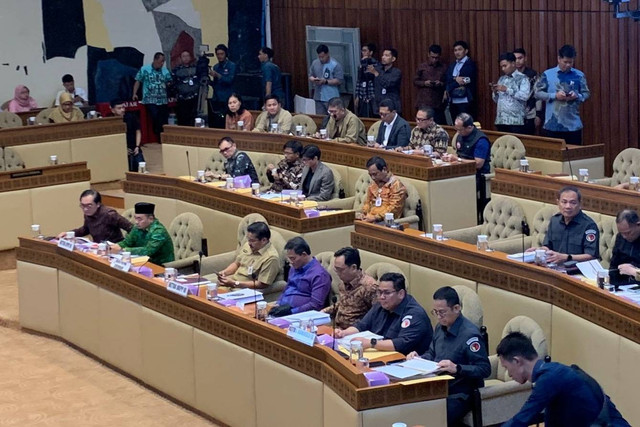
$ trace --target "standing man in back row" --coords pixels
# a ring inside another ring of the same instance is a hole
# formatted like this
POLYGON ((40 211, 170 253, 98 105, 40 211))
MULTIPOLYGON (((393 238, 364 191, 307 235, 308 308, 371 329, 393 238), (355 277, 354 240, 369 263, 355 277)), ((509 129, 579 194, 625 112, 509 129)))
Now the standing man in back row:
POLYGON ((313 87, 313 96, 316 106, 316 114, 323 115, 327 114, 328 101, 332 98, 340 96, 339 87, 344 82, 344 74, 342 66, 339 62, 330 57, 328 47, 321 43, 316 50, 318 58, 313 61, 309 70, 309 80, 313 87))
POLYGON ((274 52, 271 48, 264 46, 259 51, 258 58, 261 64, 263 95, 265 97, 271 94, 277 95, 282 101, 286 98, 282 87, 281 78, 281 71, 278 65, 272 62, 274 52))
POLYGON ((549 137, 563 139, 569 144, 581 145, 583 125, 580 116, 579 108, 590 96, 590 92, 584 73, 574 68, 576 49, 570 45, 563 45, 558 52, 558 65, 542 73, 540 80, 536 83, 535 94, 536 98, 546 102, 545 122, 543 127, 545 135, 549 137))
POLYGON ((136 74, 132 97, 132 101, 138 101, 138 97, 137 92, 142 84, 143 95, 142 101, 152 122, 153 132, 159 137, 163 130, 163 125, 167 123, 168 117, 168 103, 167 86, 172 80, 171 74, 165 67, 165 55, 161 52, 155 52, 152 64, 143 66, 136 74))
POLYGON ((374 82, 375 86, 375 100, 374 111, 378 112, 382 101, 388 99, 392 101, 395 106, 395 110, 400 116, 402 113, 400 93, 402 78, 402 73, 398 68, 394 66, 398 56, 398 51, 394 48, 385 48, 382 54, 380 64, 374 65, 369 65, 367 70, 375 76, 374 82))

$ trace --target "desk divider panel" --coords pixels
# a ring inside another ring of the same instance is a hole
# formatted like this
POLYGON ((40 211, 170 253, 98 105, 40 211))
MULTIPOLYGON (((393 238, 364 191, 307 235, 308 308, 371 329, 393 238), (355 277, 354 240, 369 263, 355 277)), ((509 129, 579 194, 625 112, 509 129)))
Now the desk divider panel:
POLYGON ((99 316, 98 287, 66 272, 60 271, 58 275, 60 325, 61 335, 64 339, 94 354, 99 354, 99 335, 98 320, 99 316))
POLYGON ((19 303, 19 320, 22 327, 58 336, 62 335, 59 320, 60 313, 59 308, 58 275, 58 269, 48 266, 17 260, 17 275, 19 283, 18 293, 19 303))

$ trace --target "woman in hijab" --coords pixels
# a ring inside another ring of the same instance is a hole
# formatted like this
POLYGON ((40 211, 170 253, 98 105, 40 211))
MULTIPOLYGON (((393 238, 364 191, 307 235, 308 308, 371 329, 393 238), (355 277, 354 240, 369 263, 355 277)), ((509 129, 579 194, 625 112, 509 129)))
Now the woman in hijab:
POLYGON ((53 123, 65 123, 73 121, 80 121, 84 119, 84 115, 80 109, 74 106, 74 102, 71 94, 67 92, 63 92, 60 96, 60 105, 50 113, 49 120, 53 123))
POLYGON ((22 85, 18 85, 14 91, 14 98, 10 102, 8 108, 9 111, 14 113, 21 112, 26 112, 38 108, 37 104, 34 98, 30 97, 30 91, 26 86, 22 85))

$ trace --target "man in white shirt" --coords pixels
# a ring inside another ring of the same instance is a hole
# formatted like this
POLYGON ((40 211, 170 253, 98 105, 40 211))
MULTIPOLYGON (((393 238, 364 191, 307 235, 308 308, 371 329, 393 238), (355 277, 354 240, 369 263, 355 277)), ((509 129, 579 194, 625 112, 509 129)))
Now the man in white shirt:
POLYGON ((73 97, 74 106, 79 107, 88 106, 88 97, 86 91, 83 89, 75 86, 74 80, 73 76, 69 74, 65 74, 62 78, 62 82, 65 89, 57 93, 56 98, 55 105, 58 106, 60 105, 60 95, 65 92, 68 92, 73 97))

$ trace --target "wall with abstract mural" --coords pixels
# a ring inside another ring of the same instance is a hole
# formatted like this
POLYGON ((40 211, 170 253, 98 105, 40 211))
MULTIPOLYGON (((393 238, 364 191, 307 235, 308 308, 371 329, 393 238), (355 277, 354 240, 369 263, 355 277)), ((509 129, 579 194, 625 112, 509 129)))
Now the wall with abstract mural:
POLYGON ((212 49, 217 43, 228 43, 228 0, 3 0, 0 14, 0 103, 12 98, 15 86, 25 84, 40 106, 51 106, 57 92, 62 89, 61 77, 68 73, 73 75, 77 86, 87 89, 91 102, 107 102, 114 97, 130 94, 134 74, 141 65, 151 62, 154 52, 163 51, 167 58, 167 66, 171 66, 182 50, 197 48, 201 44, 209 44, 212 49))

